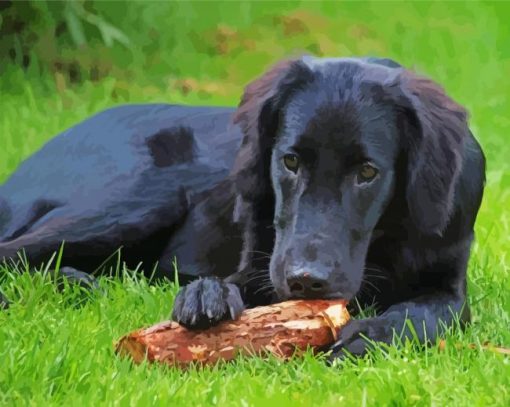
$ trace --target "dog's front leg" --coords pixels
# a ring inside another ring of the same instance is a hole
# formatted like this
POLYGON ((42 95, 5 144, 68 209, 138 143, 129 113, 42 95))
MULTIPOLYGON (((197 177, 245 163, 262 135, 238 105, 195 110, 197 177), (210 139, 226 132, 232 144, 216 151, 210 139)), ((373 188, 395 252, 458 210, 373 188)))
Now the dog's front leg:
POLYGON ((332 359, 344 357, 348 353, 358 356, 364 355, 368 349, 371 341, 391 344, 395 335, 403 339, 416 337, 422 343, 433 340, 442 333, 445 327, 451 326, 457 317, 462 322, 468 322, 470 317, 469 310, 464 298, 460 296, 446 293, 437 293, 419 297, 414 300, 393 305, 379 316, 371 318, 351 321, 341 331, 337 342, 331 347, 332 353, 330 357, 332 359))
POLYGON ((221 321, 227 319, 236 319, 245 307, 240 291, 237 285, 225 281, 216 277, 205 277, 194 281, 181 288, 175 299, 172 314, 172 319, 191 329, 204 329, 217 324, 221 321))

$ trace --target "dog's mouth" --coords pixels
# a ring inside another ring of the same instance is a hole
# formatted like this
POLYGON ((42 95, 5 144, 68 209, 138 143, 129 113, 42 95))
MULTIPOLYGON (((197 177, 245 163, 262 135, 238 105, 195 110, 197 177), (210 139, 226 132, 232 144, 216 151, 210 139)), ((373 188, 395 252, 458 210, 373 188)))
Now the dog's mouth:
POLYGON ((288 278, 287 274, 283 272, 283 266, 278 264, 276 266, 272 264, 270 275, 270 279, 273 292, 273 299, 277 301, 298 300, 312 300, 316 299, 329 300, 344 300, 349 301, 355 296, 347 282, 331 281, 324 279, 313 278, 310 273, 304 273, 302 277, 299 275, 295 278, 288 278))
POLYGON ((330 300, 348 300, 353 296, 349 295, 348 298, 343 292, 339 291, 324 293, 319 293, 312 290, 304 290, 300 292, 296 292, 296 287, 294 287, 294 290, 288 288, 282 289, 275 288, 275 292, 277 297, 279 301, 294 300, 311 300, 315 299, 330 300))

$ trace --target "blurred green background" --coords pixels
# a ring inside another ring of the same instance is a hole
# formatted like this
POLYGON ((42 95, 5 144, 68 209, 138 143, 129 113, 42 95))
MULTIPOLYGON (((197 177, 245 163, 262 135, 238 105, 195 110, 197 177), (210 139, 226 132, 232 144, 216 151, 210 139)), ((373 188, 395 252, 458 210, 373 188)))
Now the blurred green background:
POLYGON ((510 23, 510 3, 448 2, 351 2, 332 1, 224 2, 202 1, 163 2, 141 1, 34 1, 22 2, 1 0, 0 5, 0 76, 2 141, 9 154, 0 165, 0 180, 6 177, 21 160, 57 132, 95 111, 118 103, 142 101, 161 101, 209 104, 236 104, 246 83, 282 57, 304 53, 329 56, 372 55, 387 56, 432 77, 444 85, 451 94, 471 111, 473 128, 497 160, 510 151, 504 138, 487 137, 488 131, 503 134, 510 123, 506 98, 510 91, 510 23), (49 120, 44 126, 34 126, 32 121, 38 113, 49 120), (12 132, 15 140, 7 139, 12 132), (56 117, 62 110, 68 113, 56 117))
POLYGON ((476 224, 476 236, 468 271, 469 302, 473 313, 473 325, 464 333, 448 335, 446 352, 416 348, 378 350, 373 358, 348 362, 335 370, 311 358, 287 364, 253 360, 205 371, 178 372, 144 366, 136 368, 112 355, 111 342, 127 331, 168 317, 176 286, 150 286, 136 275, 132 279, 100 280, 107 295, 96 295, 83 306, 75 307, 82 293, 71 289, 59 293, 49 281, 0 266, 0 289, 14 302, 8 313, 0 312, 0 405, 255 405, 302 406, 319 405, 464 405, 475 406, 510 405, 510 359, 491 352, 457 349, 454 344, 491 343, 510 346, 510 208, 510 103, 510 2, 345 2, 331 1, 225 2, 43 1, 17 2, 0 0, 0 184, 27 157, 52 136, 98 111, 122 103, 149 102, 237 105, 244 85, 280 58, 305 53, 323 56, 387 56, 440 82, 471 114, 471 128, 485 150, 488 162, 487 183, 483 202, 476 224))

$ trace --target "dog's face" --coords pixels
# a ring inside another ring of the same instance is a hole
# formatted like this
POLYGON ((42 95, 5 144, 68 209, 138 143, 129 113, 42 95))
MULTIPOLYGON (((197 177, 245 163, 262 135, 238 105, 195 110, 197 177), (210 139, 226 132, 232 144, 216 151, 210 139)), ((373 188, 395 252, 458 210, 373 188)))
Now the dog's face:
POLYGON ((271 280, 280 298, 299 297, 332 297, 351 298, 358 290, 362 281, 365 258, 372 232, 392 194, 394 179, 394 164, 398 153, 399 135, 395 125, 396 119, 393 106, 373 99, 370 87, 359 89, 355 100, 344 95, 347 90, 344 80, 340 77, 327 88, 319 82, 295 94, 288 102, 282 113, 282 119, 272 152, 270 175, 275 197, 275 211, 274 215, 275 243, 270 265, 271 280))
POLYGON ((363 280, 365 260, 373 232, 393 196, 397 181, 406 183, 407 205, 403 210, 415 224, 415 230, 425 234, 439 233, 445 226, 451 209, 454 182, 459 173, 463 133, 468 132, 464 111, 443 93, 441 89, 428 81, 421 82, 413 77, 406 83, 406 70, 354 60, 307 58, 296 63, 279 67, 248 87, 238 113, 238 120, 243 126, 246 136, 237 161, 238 190, 245 201, 251 201, 251 208, 265 204, 274 206, 274 245, 269 267, 271 281, 280 299, 295 298, 351 298, 357 294, 363 280), (397 165, 403 155, 408 164, 405 173, 398 174, 397 165))

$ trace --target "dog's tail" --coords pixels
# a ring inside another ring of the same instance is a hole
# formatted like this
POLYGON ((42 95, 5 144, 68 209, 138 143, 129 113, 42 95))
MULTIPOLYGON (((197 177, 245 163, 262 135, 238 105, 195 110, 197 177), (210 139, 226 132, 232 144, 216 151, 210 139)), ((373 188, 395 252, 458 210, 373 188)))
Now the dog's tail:
MULTIPOLYGON (((0 196, 0 242, 2 242, 3 235, 7 229, 9 223, 12 216, 12 212, 10 207, 5 199, 0 196)), ((10 303, 0 290, 0 310, 8 308, 10 303)), ((0 257, 0 263, 2 260, 0 257)))
POLYGON ((6 199, 1 196, 0 197, 0 241, 1 243, 4 239, 6 231, 9 229, 9 225, 11 221, 12 217, 12 210, 6 199))

